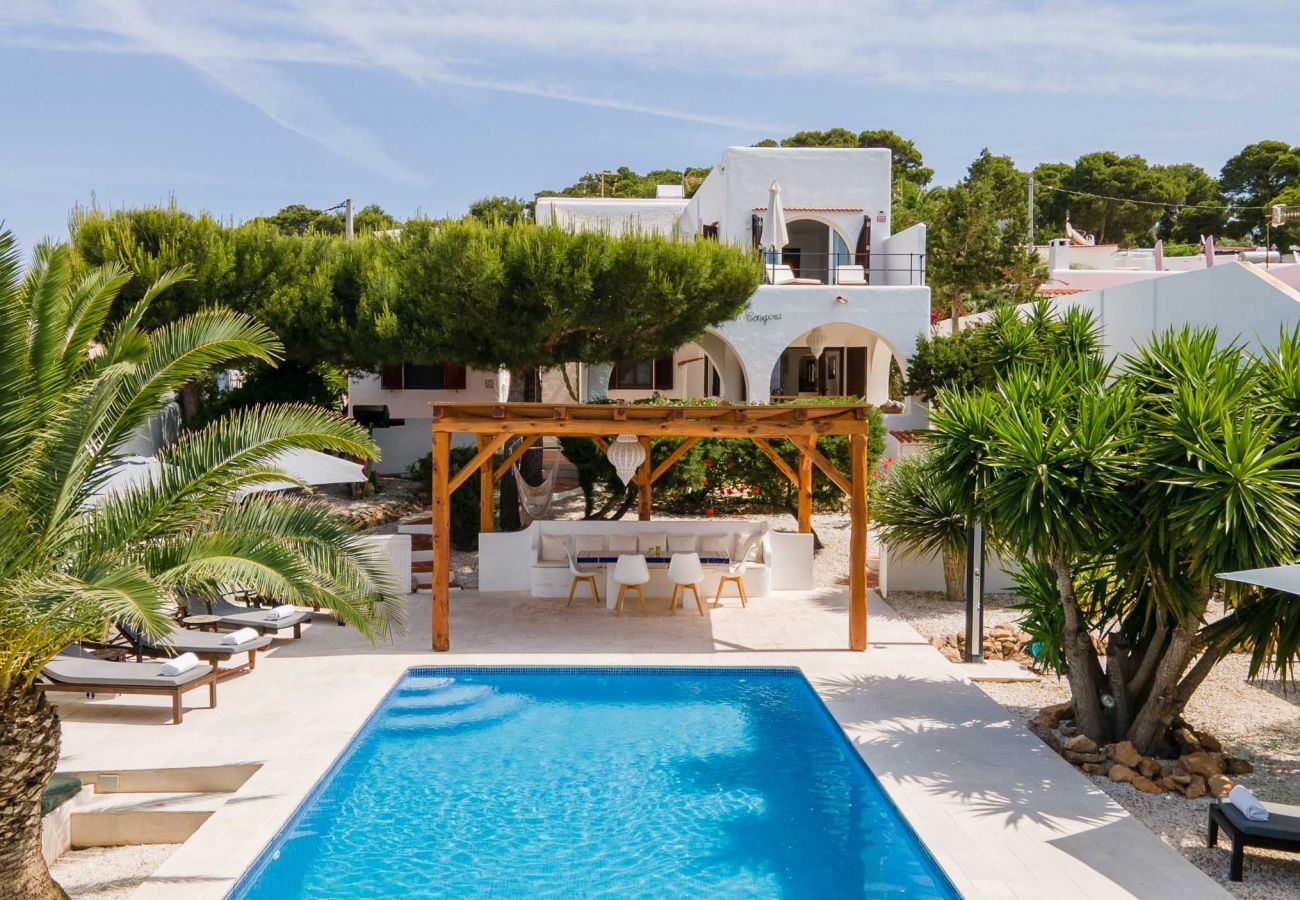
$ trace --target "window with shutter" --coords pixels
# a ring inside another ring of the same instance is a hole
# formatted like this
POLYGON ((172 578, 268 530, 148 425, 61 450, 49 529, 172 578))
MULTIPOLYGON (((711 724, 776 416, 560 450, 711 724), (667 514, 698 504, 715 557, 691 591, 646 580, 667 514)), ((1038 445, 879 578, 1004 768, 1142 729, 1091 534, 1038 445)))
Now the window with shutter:
POLYGON ((396 364, 386 364, 381 366, 380 372, 381 388, 385 390, 399 390, 403 389, 403 366, 396 364))
POLYGON ((407 363, 404 368, 403 374, 405 390, 439 390, 445 387, 445 372, 443 364, 429 365, 407 363))
POLYGON ((467 371, 465 366, 457 365, 448 365, 444 367, 444 388, 450 390, 463 390, 466 388, 467 376, 467 371))
POLYGON ((653 365, 653 386, 655 390, 664 391, 673 390, 675 365, 673 357, 670 355, 656 360, 653 365))

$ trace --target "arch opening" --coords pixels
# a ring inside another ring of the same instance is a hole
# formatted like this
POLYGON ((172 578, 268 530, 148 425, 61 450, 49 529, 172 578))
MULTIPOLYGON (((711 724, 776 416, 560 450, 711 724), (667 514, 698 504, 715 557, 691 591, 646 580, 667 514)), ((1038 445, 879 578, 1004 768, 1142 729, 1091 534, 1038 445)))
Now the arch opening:
POLYGON ((817 397, 840 397, 865 400, 878 406, 892 399, 901 401, 896 383, 891 387, 891 363, 906 375, 906 361, 882 335, 863 326, 847 323, 826 323, 799 335, 782 351, 772 370, 769 389, 773 401, 817 397), (812 330, 820 330, 825 344, 819 356, 808 347, 812 330))

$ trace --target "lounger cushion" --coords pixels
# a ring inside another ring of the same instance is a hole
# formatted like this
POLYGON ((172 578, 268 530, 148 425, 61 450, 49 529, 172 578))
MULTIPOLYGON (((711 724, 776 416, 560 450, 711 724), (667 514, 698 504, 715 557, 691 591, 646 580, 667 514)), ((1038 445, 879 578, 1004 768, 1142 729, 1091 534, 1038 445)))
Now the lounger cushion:
POLYGON ((622 552, 634 553, 637 549, 637 537, 634 535, 614 535, 609 538, 609 551, 622 552))
POLYGON ((42 673, 47 677, 62 684, 83 685, 108 689, 115 687, 177 687, 205 677, 212 672, 212 666, 204 664, 175 676, 165 676, 161 674, 162 662, 115 662, 67 657, 56 657, 44 666, 42 673))
POLYGON ((736 537, 735 549, 732 556, 732 561, 737 562, 742 560, 757 561, 761 556, 761 537, 756 534, 741 534, 736 537))
POLYGON ((710 552, 725 554, 730 556, 734 548, 732 536, 720 534, 701 536, 697 550, 702 554, 710 552))
POLYGON ((191 652, 201 655, 225 654, 232 655, 266 647, 271 643, 271 637, 259 635, 236 644, 223 643, 224 635, 213 632, 199 632, 175 628, 165 641, 167 647, 178 652, 191 652))
POLYGON ((249 610, 238 614, 222 615, 219 624, 230 627, 247 627, 282 630, 309 620, 311 616, 301 611, 283 618, 275 619, 269 619, 267 610, 249 610))
POLYGON ((567 561, 568 540, 564 537, 551 535, 541 535, 541 542, 540 557, 541 561, 554 562, 567 561))
POLYGON ((670 553, 690 553, 697 552, 699 544, 699 536, 695 534, 670 534, 668 537, 668 548, 670 553))
POLYGON ((1251 821, 1235 806, 1225 800, 1220 802, 1219 808, 1232 824, 1233 828, 1244 835, 1274 839, 1294 841, 1300 844, 1300 806, 1268 802, 1262 803, 1269 813, 1269 819, 1262 822, 1251 821))

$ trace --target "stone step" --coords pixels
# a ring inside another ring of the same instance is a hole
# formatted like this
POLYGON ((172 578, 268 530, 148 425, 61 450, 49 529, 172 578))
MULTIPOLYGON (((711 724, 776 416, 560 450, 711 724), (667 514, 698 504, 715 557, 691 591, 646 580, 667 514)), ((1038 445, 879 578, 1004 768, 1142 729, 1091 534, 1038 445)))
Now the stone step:
POLYGON ((180 843, 188 839, 232 794, 228 792, 160 792, 120 793, 90 794, 81 797, 71 816, 71 843, 74 848, 147 844, 180 843))

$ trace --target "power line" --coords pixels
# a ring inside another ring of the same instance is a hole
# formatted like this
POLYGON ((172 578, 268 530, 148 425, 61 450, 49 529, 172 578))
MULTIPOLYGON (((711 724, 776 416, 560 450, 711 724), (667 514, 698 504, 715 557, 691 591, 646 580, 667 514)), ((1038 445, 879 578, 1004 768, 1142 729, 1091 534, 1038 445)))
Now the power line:
POLYGON ((1231 205, 1219 206, 1197 205, 1134 199, 1104 195, 1073 190, 1055 186, 1039 185, 1039 187, 1049 190, 1078 196, 1111 201, 1161 207, 1161 208, 1174 207, 1179 210, 1203 210, 1221 212, 1226 212, 1236 210, 1263 210, 1270 209, 1270 205, 1252 206, 1231 205))

